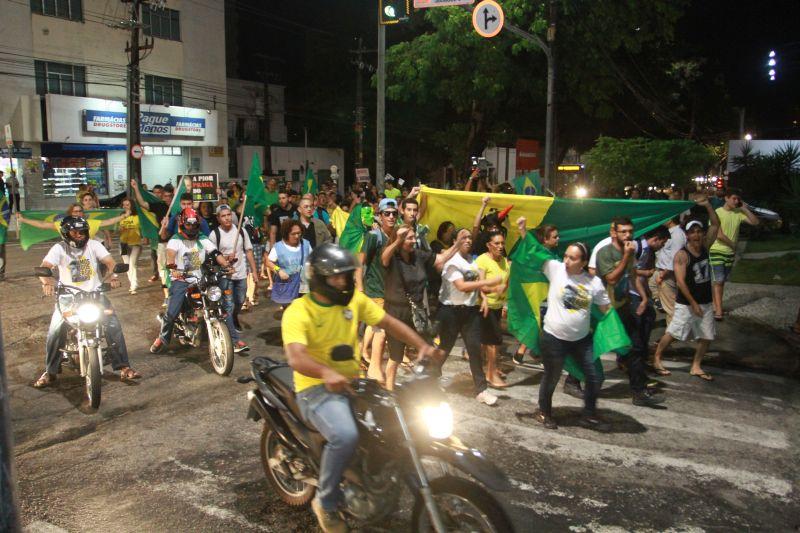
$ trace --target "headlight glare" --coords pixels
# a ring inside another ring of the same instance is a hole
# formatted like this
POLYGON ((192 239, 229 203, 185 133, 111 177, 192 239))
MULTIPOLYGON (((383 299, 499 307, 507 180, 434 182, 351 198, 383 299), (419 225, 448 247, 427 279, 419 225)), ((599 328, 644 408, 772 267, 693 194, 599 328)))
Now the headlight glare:
POLYGON ((102 311, 100 307, 95 304, 90 303, 86 303, 80 305, 77 310, 77 315, 80 321, 87 324, 96 322, 100 319, 102 311))
POLYGON ((206 291, 206 295, 209 300, 213 302, 216 302, 220 300, 222 296, 222 291, 219 287, 215 286, 210 286, 206 291))
POLYGON ((424 420, 431 438, 436 439, 447 439, 453 434, 453 414, 451 408, 447 402, 442 402, 437 405, 431 405, 423 407, 422 412, 423 421, 424 420))

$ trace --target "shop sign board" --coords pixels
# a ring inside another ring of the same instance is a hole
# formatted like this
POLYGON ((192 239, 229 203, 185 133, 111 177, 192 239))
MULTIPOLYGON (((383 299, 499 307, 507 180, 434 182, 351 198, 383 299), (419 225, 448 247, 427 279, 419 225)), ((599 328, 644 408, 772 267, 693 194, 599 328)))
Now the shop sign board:
MULTIPOLYGON (((143 136, 160 137, 205 137, 205 119, 203 118, 173 116, 167 113, 140 112, 140 131, 143 136)), ((99 133, 125 134, 127 127, 127 113, 119 112, 92 110, 84 110, 84 127, 86 132, 99 133)))
MULTIPOLYGON (((11 157, 21 159, 32 159, 32 148, 20 148, 16 147, 11 149, 11 157)), ((0 157, 9 157, 9 148, 0 148, 0 157)))
POLYGON ((219 178, 217 173, 211 174, 188 174, 181 176, 184 180, 191 180, 191 191, 193 202, 214 201, 218 201, 219 178))
POLYGON ((474 3, 474 0, 414 0, 414 8, 417 9, 445 6, 464 5, 470 5, 474 3))
POLYGON ((224 147, 220 146, 209 146, 208 149, 208 153, 209 157, 224 157, 224 147))

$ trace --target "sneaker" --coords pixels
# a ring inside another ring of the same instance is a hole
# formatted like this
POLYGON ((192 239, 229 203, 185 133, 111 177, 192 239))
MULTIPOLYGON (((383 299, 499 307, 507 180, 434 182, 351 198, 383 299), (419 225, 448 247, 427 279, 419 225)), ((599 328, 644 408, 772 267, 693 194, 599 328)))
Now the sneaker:
POLYGON ((324 533, 348 533, 348 528, 346 524, 336 512, 329 512, 324 509, 318 499, 314 498, 312 501, 311 506, 321 528, 324 533))
POLYGON ((484 390, 476 396, 477 402, 483 403, 489 406, 496 405, 498 398, 487 390, 484 390))
POLYGON ((525 364, 524 363, 524 359, 525 353, 523 353, 515 352, 512 356, 512 360, 514 364, 519 365, 525 364))
POLYGON ((129 292, 130 295, 135 295, 137 294, 137 290, 135 289, 130 289, 129 292))
POLYGON ((234 353, 240 353, 245 352, 250 350, 250 348, 245 342, 241 341, 237 341, 234 345, 234 353))
POLYGON ((557 429, 558 427, 557 425, 550 415, 545 414, 541 410, 537 410, 534 414, 534 419, 538 422, 542 424, 545 428, 553 430, 557 429))
POLYGON ((591 430, 606 433, 611 430, 611 425, 606 421, 602 418, 597 415, 587 415, 582 417, 578 420, 578 424, 583 427, 591 430))
POLYGON ((632 403, 638 406, 651 407, 663 403, 665 400, 663 396, 656 396, 651 392, 647 390, 642 392, 634 393, 632 403))
POLYGON ((159 336, 153 343, 150 348, 150 352, 155 354, 160 352, 164 350, 165 344, 159 336))
POLYGON ((563 388, 563 393, 570 396, 574 397, 578 399, 583 399, 584 397, 583 391, 581 387, 580 382, 573 382, 569 380, 565 380, 563 388))

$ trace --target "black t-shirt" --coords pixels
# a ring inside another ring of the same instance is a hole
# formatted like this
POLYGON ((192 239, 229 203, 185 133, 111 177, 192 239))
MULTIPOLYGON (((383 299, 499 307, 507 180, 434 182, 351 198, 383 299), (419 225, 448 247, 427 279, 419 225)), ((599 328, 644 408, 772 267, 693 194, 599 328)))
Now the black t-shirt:
POLYGON ((423 306, 424 291, 431 272, 435 272, 435 254, 425 250, 416 249, 412 252, 411 261, 407 262, 402 259, 400 252, 396 252, 384 276, 384 296, 386 303, 394 305, 408 305, 408 300, 406 296, 406 289, 412 301, 419 306, 423 306))
MULTIPOLYGON (((169 207, 166 203, 162 202, 154 202, 149 204, 149 210, 156 216, 156 220, 160 227, 163 219, 167 214, 169 207)), ((159 243, 165 243, 169 241, 169 235, 167 239, 162 239, 159 235, 159 243)))
MULTIPOLYGON (((684 250, 688 256, 688 262, 686 266, 685 279, 689 292, 698 304, 708 304, 712 303, 711 273, 711 269, 708 250, 703 248, 699 256, 696 256, 685 247, 684 250)), ((680 289, 676 294, 676 302, 683 305, 689 305, 689 301, 684 296, 680 289)))
POLYGON ((301 220, 301 224, 304 228, 302 237, 310 243, 312 249, 316 247, 316 235, 314 223, 310 221, 307 227, 301 220))
POLYGON ((279 204, 275 204, 272 209, 268 219, 270 226, 276 226, 280 229, 281 224, 284 220, 294 218, 296 211, 291 205, 289 209, 283 209, 279 204))

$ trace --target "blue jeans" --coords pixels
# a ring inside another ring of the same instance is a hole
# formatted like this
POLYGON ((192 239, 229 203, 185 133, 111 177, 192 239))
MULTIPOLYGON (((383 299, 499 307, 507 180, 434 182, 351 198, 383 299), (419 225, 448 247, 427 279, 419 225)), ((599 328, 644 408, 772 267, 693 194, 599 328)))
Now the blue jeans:
POLYGON ((223 309, 226 314, 225 320, 231 336, 232 341, 235 343, 240 340, 240 336, 235 327, 234 321, 234 317, 241 309, 246 299, 247 287, 247 279, 235 280, 224 278, 220 281, 220 287, 223 291, 223 309), (225 293, 229 290, 230 294, 225 293))
POLYGON ((162 326, 160 334, 161 341, 168 345, 171 339, 174 323, 174 321, 180 313, 184 305, 185 297, 189 284, 184 281, 179 280, 175 280, 170 283, 169 294, 167 307, 167 311, 162 322, 162 326))
POLYGON ((322 384, 305 390, 297 394, 298 405, 305 420, 324 436, 326 442, 322 453, 317 495, 323 509, 330 512, 337 511, 343 496, 339 486, 344 472, 356 451, 359 435, 347 395, 329 392, 322 384))
POLYGON ((597 399, 602 383, 595 366, 593 348, 593 341, 591 333, 578 341, 568 341, 562 340, 544 331, 540 342, 544 372, 539 391, 539 408, 544 414, 551 415, 552 405, 552 396, 560 378, 566 356, 572 357, 579 363, 585 375, 586 385, 584 392, 584 415, 591 416, 595 414, 597 399))

